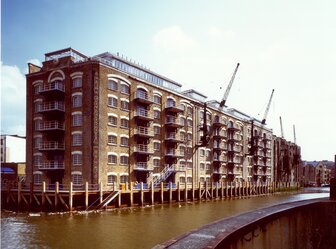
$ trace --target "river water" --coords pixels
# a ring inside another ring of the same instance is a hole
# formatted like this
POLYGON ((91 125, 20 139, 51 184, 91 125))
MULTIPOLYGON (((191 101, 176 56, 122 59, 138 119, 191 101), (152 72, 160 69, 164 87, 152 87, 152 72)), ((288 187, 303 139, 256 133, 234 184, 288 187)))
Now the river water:
POLYGON ((97 213, 53 214, 35 214, 31 215, 25 214, 1 213, 1 248, 77 248, 93 248, 97 249, 104 248, 150 248, 159 243, 163 242, 188 231, 219 219, 264 207, 286 202, 325 197, 329 197, 329 188, 311 189, 301 192, 277 194, 257 197, 200 202, 162 205, 140 208, 126 208, 121 210, 107 211, 97 213))

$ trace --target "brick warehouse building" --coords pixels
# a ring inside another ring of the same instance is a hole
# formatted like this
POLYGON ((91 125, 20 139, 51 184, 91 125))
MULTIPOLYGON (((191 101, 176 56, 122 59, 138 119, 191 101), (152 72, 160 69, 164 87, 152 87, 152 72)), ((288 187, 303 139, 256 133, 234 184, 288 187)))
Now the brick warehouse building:
POLYGON ((148 183, 173 182, 188 183, 228 181, 269 182, 273 180, 273 137, 272 130, 266 127, 259 121, 235 109, 220 108, 218 101, 207 101, 207 97, 193 89, 182 92, 180 84, 116 55, 105 53, 92 57, 88 57, 71 48, 45 54, 42 68, 29 63, 29 72, 27 76, 27 136, 26 159, 27 167, 26 180, 40 186, 43 180, 48 184, 60 183, 69 185, 70 181, 79 188, 86 182, 93 184, 101 183, 104 189, 115 183, 142 182, 148 183))

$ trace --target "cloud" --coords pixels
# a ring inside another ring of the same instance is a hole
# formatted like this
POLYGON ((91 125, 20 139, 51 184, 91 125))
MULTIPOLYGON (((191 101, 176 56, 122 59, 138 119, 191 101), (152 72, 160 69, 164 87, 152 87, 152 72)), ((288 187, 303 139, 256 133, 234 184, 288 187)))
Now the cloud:
POLYGON ((26 111, 25 107, 26 101, 26 87, 25 78, 18 67, 14 66, 4 65, 1 62, 1 133, 25 135, 25 129, 26 111))
POLYGON ((226 42, 234 40, 235 36, 235 33, 231 30, 225 30, 219 27, 212 27, 207 30, 206 35, 213 41, 219 42, 228 41, 226 42))
POLYGON ((163 29, 156 33, 153 37, 153 42, 155 46, 156 47, 166 52, 181 52, 181 51, 185 52, 190 51, 196 48, 197 47, 197 43, 183 31, 181 27, 177 26, 173 26, 163 29))

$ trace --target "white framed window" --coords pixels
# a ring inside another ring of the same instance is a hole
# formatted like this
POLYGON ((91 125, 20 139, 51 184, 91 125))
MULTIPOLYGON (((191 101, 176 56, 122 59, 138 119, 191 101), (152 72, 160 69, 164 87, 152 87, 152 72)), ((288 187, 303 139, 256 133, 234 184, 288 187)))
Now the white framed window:
POLYGON ((153 166, 155 167, 159 167, 160 165, 160 159, 153 159, 153 166))
POLYGON ((117 98, 112 96, 108 96, 108 106, 113 107, 115 107, 115 109, 118 105, 118 99, 117 98))
POLYGON ((154 118, 159 119, 161 115, 160 116, 160 111, 156 110, 154 110, 154 118))
POLYGON ((108 89, 110 90, 117 91, 118 89, 118 83, 115 81, 110 79, 109 81, 108 79, 108 89))
POLYGON ((82 164, 82 152, 78 152, 80 151, 76 152, 73 152, 72 155, 72 165, 75 166, 81 166, 82 164))
POLYGON ((75 146, 81 146, 82 144, 82 133, 77 132, 77 133, 72 134, 72 145, 75 146))
POLYGON ((180 134, 180 139, 183 141, 185 141, 185 132, 181 131, 180 134))
POLYGON ((190 155, 192 154, 192 148, 191 147, 187 147, 187 154, 190 155))
POLYGON ((108 135, 108 144, 113 145, 117 145, 117 136, 115 135, 108 135))
POLYGON ((35 95, 39 94, 42 88, 42 85, 40 84, 35 84, 34 87, 34 93, 35 95))
POLYGON ((184 126, 186 122, 186 119, 184 117, 180 117, 180 124, 184 126))
POLYGON ((200 170, 204 170, 205 168, 205 164, 204 163, 200 163, 200 170))
POLYGON ((183 156, 185 155, 185 147, 184 146, 180 146, 179 151, 180 149, 180 155, 183 156))
POLYGON ((205 156, 205 150, 204 149, 200 149, 200 156, 203 157, 205 156))
POLYGON ((180 184, 181 183, 185 183, 185 177, 181 176, 179 179, 180 184))
POLYGON ((159 142, 155 142, 153 143, 154 151, 160 151, 160 143, 159 142))
POLYGON ((82 113, 73 113, 72 116, 72 125, 75 126, 81 126, 82 124, 82 113))
POLYGON ((200 177, 200 182, 203 183, 204 183, 205 179, 204 177, 200 177))
POLYGON ((79 94, 74 94, 72 97, 72 107, 81 107, 82 105, 82 94, 81 94, 77 93, 79 94))
POLYGON ((108 157, 108 164, 116 164, 117 162, 117 156, 113 154, 109 154, 108 157))
POLYGON ((121 107, 119 107, 123 110, 125 110, 129 111, 129 102, 124 100, 122 100, 121 103, 121 107))
POLYGON ((129 161, 129 157, 127 156, 120 156, 120 165, 128 165, 129 161))
POLYGON ((36 131, 40 130, 40 129, 42 125, 42 118, 38 118, 34 120, 34 127, 36 131))
POLYGON ((206 165, 206 170, 210 170, 211 168, 211 166, 208 162, 206 165))
POLYGON ((125 94, 129 94, 130 90, 129 91, 129 86, 126 84, 121 84, 120 87, 120 92, 125 94))
POLYGON ((129 138, 127 137, 121 137, 121 139, 119 140, 121 140, 120 144, 122 145, 120 146, 129 146, 129 138))
POLYGON ((111 184, 111 185, 116 183, 117 182, 117 178, 116 175, 110 174, 109 176, 108 174, 107 180, 107 184, 111 184))
POLYGON ((108 118, 108 125, 115 126, 117 126, 117 117, 115 116, 109 115, 108 118))
POLYGON ((120 127, 123 128, 128 128, 129 126, 129 120, 125 118, 121 118, 121 122, 120 127))
POLYGON ((192 133, 187 133, 187 138, 190 142, 192 139, 192 133))
POLYGON ((38 137, 34 137, 34 148, 36 149, 40 149, 41 147, 42 141, 42 137, 40 136, 36 136, 38 137))
POLYGON ((35 155, 33 156, 34 164, 35 167, 38 167, 42 165, 42 155, 38 154, 39 155, 35 155))
POLYGON ((210 150, 206 150, 206 157, 210 157, 210 150))
POLYGON ((192 115, 193 111, 192 107, 188 106, 187 109, 187 113, 188 115, 192 115))
POLYGON ((157 104, 161 105, 161 100, 162 100, 161 96, 157 95, 154 95, 154 103, 157 104))
POLYGON ((192 162, 187 162, 187 167, 188 169, 192 169, 192 165, 193 167, 192 162))
POLYGON ((124 175, 120 176, 120 183, 127 183, 128 181, 128 175, 124 175))
POLYGON ((187 125, 190 127, 194 126, 193 125, 193 123, 191 119, 188 119, 187 121, 187 125))
POLYGON ((77 173, 72 173, 72 179, 73 185, 78 186, 78 185, 82 185, 82 174, 79 172, 75 172, 77 173))
POLYGON ((34 172, 33 177, 34 185, 41 185, 42 183, 42 172, 34 172))
POLYGON ((77 77, 77 78, 72 79, 72 86, 73 88, 77 88, 82 87, 82 78, 81 77, 77 77))
POLYGON ((187 183, 192 183, 192 177, 187 177, 187 183))
POLYGON ((42 109, 42 100, 40 99, 35 101, 34 102, 34 109, 35 113, 40 112, 42 109))
POLYGON ((156 135, 161 133, 161 127, 159 126, 154 126, 154 134, 156 135))

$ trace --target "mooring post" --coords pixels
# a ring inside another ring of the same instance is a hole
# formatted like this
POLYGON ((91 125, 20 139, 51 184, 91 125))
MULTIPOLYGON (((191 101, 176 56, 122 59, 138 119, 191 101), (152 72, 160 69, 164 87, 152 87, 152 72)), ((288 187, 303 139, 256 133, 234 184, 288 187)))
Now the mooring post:
POLYGON ((42 197, 41 207, 41 211, 43 211, 45 206, 45 201, 46 197, 45 199, 46 186, 46 182, 44 180, 42 183, 42 190, 41 197, 42 195, 41 199, 42 197))
POLYGON ((151 182, 151 203, 153 206, 155 202, 154 197, 154 184, 155 183, 151 182))
POLYGON ((199 182, 199 200, 201 200, 201 182, 199 182))
POLYGON ((130 185, 130 207, 134 206, 133 205, 133 182, 131 182, 130 185))
POLYGON ((173 202, 172 201, 172 182, 169 182, 169 203, 173 202))
POLYGON ((221 181, 221 199, 223 199, 224 195, 223 197, 224 193, 224 183, 225 182, 221 181))
POLYGON ((184 199, 185 202, 189 201, 188 200, 188 189, 186 181, 184 185, 185 185, 184 199))
POLYGON ((178 182, 177 185, 177 202, 180 202, 180 182, 178 182))
POLYGON ((218 198, 218 188, 219 182, 216 182, 216 187, 215 185, 216 192, 216 196, 215 196, 217 200, 218 198))
POLYGON ((87 209, 89 205, 89 185, 87 181, 85 184, 85 208, 87 209))
POLYGON ((30 186, 29 184, 30 188, 30 194, 29 205, 29 209, 30 211, 33 204, 33 200, 34 190, 34 186, 33 182, 30 182, 30 186))
POLYGON ((54 205, 55 211, 57 211, 58 201, 59 186, 59 182, 57 181, 55 185, 55 194, 54 205))
POLYGON ((144 195, 143 186, 143 182, 140 182, 140 203, 142 207, 144 204, 144 195))
POLYGON ((163 205, 164 201, 164 186, 162 181, 161 183, 161 202, 163 205))
MULTIPOLYGON (((71 180, 69 190, 69 211, 72 212, 73 206, 73 184, 71 180)), ((87 206, 86 207, 87 209, 87 206)))
POLYGON ((99 184, 99 189, 100 199, 100 203, 104 202, 103 201, 103 187, 101 181, 99 184))
POLYGON ((193 180, 192 182, 192 201, 194 201, 195 195, 195 185, 193 180))

